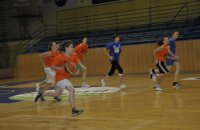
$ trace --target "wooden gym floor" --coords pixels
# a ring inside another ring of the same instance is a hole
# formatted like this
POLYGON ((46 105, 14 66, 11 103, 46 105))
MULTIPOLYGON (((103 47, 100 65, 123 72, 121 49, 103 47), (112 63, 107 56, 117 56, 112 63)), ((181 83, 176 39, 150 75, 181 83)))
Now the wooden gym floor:
MULTIPOLYGON (((165 79, 162 85, 163 91, 161 92, 156 92, 152 90, 153 84, 147 75, 127 75, 125 78, 128 87, 124 90, 113 93, 76 96, 76 107, 84 109, 84 113, 77 117, 73 117, 71 116, 69 104, 67 99, 63 99, 61 102, 57 102, 50 100, 43 102, 33 102, 33 99, 19 102, 9 103, 4 102, 0 103, 0 130, 200 130, 200 80, 180 80, 184 85, 183 87, 177 90, 171 87, 172 76, 165 79)), ((11 88, 19 92, 26 88, 31 88, 36 85, 33 83, 29 83, 10 86, 2 85, 0 90, 0 96, 4 95, 3 99, 10 94, 11 90, 6 90, 7 88, 11 88)), ((100 80, 102 77, 98 76, 96 77, 89 77, 88 82, 92 85, 100 85, 100 80)), ((118 87, 118 77, 114 76, 107 81, 108 86, 118 87)), ((76 77, 71 79, 72 82, 75 86, 81 84, 81 77, 76 77)), ((200 74, 189 74, 185 75, 181 75, 181 79, 191 77, 200 77, 200 74)), ((8 83, 8 80, 1 80, 0 83, 8 83)), ((9 80, 11 81, 25 81, 22 79, 18 79, 16 80, 9 80)))

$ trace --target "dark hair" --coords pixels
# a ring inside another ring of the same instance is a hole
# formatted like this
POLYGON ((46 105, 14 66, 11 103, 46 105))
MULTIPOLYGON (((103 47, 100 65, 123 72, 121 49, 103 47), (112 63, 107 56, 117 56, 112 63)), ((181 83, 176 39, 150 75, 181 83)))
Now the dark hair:
POLYGON ((163 41, 158 41, 157 44, 159 46, 163 45, 163 41))
POLYGON ((159 37, 156 42, 158 46, 160 46, 164 44, 164 40, 165 36, 161 36, 163 37, 159 37))
POLYGON ((70 44, 72 44, 74 43, 70 40, 66 40, 68 41, 63 41, 61 45, 61 51, 65 51, 65 47, 69 47, 70 44))
POLYGON ((58 41, 53 41, 57 44, 60 44, 60 42, 58 41))
POLYGON ((118 37, 120 36, 118 34, 114 34, 113 36, 113 40, 118 37))
POLYGON ((87 38, 88 38, 85 34, 82 38, 82 39, 87 38))
POLYGON ((175 32, 179 32, 177 30, 173 30, 172 33, 173 35, 175 32))
POLYGON ((48 46, 48 50, 52 50, 52 48, 50 47, 52 47, 54 42, 50 42, 48 46))
POLYGON ((64 51, 66 47, 70 47, 68 46, 74 43, 70 40, 66 40, 68 41, 63 41, 62 48, 63 52, 64 51))

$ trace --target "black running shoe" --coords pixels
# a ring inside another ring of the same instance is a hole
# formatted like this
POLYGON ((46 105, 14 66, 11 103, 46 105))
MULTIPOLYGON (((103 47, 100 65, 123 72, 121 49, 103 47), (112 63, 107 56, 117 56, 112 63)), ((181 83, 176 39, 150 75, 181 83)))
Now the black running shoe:
POLYGON ((75 116, 73 117, 80 115, 83 111, 84 110, 79 110, 75 108, 73 108, 72 111, 72 116, 75 116))
POLYGON ((59 102, 59 101, 63 100, 59 97, 54 97, 55 100, 59 102))
POLYGON ((178 82, 174 82, 172 85, 173 88, 179 88, 183 86, 183 85, 178 82))
POLYGON ((44 101, 44 97, 42 95, 43 92, 41 92, 39 91, 36 96, 35 98, 35 102, 37 102, 40 97, 42 101, 43 99, 44 101))
POLYGON ((44 96, 41 96, 41 101, 45 101, 44 96))

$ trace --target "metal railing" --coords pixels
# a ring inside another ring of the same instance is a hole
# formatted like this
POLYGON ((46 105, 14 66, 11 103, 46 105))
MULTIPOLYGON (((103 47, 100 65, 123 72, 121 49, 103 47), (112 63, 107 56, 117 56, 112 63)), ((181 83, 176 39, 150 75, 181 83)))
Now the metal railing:
POLYGON ((23 43, 22 44, 17 50, 18 55, 19 54, 24 53, 27 49, 31 47, 43 38, 47 36, 55 36, 61 34, 67 34, 75 32, 84 32, 104 30, 115 29, 119 29, 133 27, 140 27, 144 25, 148 25, 167 24, 180 22, 185 21, 191 21, 199 17, 200 15, 200 2, 199 0, 195 0, 193 1, 180 3, 160 6, 148 8, 139 9, 123 11, 119 12, 107 13, 96 15, 80 17, 76 17, 66 18, 57 19, 58 23, 57 25, 44 25, 36 30, 35 32, 31 34, 32 38, 31 40, 28 40, 23 43))
POLYGON ((183 21, 188 21, 192 20, 196 18, 200 15, 200 2, 199 0, 195 0, 193 1, 180 3, 167 5, 148 8, 139 9, 123 11, 110 13, 106 13, 97 15, 93 15, 81 17, 77 17, 63 18, 58 19, 59 23, 57 25, 59 29, 58 32, 63 33, 82 31, 89 31, 107 29, 117 29, 129 27, 135 27, 145 25, 152 25, 164 23, 170 23, 183 21))
POLYGON ((16 47, 17 53, 18 54, 26 53, 25 52, 26 50, 31 47, 38 42, 43 38, 46 36, 53 36, 57 34, 56 26, 54 25, 45 25, 47 26, 42 26, 37 29, 36 31, 31 34, 32 38, 28 40, 23 41, 17 49, 16 47))

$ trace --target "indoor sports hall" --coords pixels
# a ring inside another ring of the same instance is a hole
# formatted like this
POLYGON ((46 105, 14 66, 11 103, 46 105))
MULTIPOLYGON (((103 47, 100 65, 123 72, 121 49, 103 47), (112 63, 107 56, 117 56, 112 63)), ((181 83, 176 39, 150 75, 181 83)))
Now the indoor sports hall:
POLYGON ((90 130, 200 130, 200 111, 200 11, 200 0, 164 0, 0 0, 0 130, 90 130))

